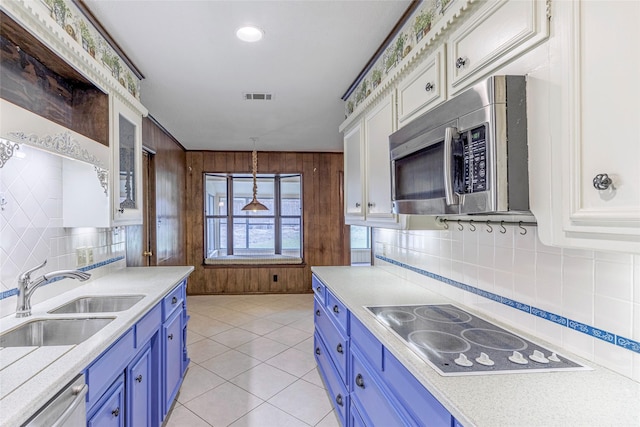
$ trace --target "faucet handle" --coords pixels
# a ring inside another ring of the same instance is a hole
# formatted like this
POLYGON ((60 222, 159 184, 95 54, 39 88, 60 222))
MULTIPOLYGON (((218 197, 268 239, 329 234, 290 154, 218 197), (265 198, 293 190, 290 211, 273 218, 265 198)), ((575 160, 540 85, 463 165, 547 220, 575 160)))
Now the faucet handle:
POLYGON ((32 273, 37 270, 44 267, 47 263, 47 259, 45 259, 41 264, 28 270, 20 275, 19 277, 19 281, 24 281, 29 279, 31 274, 32 273))

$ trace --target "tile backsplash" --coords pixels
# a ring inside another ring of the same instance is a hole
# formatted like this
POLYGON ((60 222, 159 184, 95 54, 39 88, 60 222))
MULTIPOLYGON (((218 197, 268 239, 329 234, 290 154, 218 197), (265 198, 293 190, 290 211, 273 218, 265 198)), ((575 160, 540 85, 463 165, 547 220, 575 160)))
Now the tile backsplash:
MULTIPOLYGON (((0 170, 0 195, 4 199, 0 208, 0 317, 14 313, 16 301, 15 294, 18 276, 23 272, 40 264, 46 259, 48 265, 34 273, 34 278, 53 270, 82 268, 92 274, 92 280, 125 265, 125 228, 62 228, 62 158, 22 144, 16 155, 9 159, 0 170), (77 250, 83 248, 84 259, 78 264, 77 250)), ((36 303, 80 285, 78 281, 67 279, 45 285, 34 294, 32 302, 36 303)))
POLYGON ((375 229, 373 237, 374 263, 396 274, 478 310, 489 316, 523 330, 635 380, 640 382, 640 255, 556 248, 543 245, 538 238, 536 227, 506 227, 506 233, 494 226, 492 232, 484 225, 476 225, 476 231, 471 231, 467 224, 460 232, 456 226, 440 231, 403 231, 375 229))

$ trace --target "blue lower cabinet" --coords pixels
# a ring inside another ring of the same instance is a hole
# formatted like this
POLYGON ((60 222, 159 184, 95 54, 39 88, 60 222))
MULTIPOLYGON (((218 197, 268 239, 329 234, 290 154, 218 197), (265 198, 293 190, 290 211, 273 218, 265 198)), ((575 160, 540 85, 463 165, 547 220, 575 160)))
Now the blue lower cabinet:
POLYGON ((109 388, 93 407, 89 415, 87 423, 88 427, 125 427, 125 378, 122 374, 109 388))
POLYGON ((315 358, 321 375, 332 400, 332 403, 343 426, 347 425, 349 404, 349 396, 346 387, 332 361, 326 346, 320 335, 316 332, 314 335, 314 346, 315 358))
POLYGON ((142 426, 150 426, 154 425, 152 418, 152 402, 150 398, 152 395, 152 359, 151 346, 149 346, 127 370, 127 406, 128 426, 133 427, 142 426))
POLYGON ((164 370, 162 377, 164 378, 163 397, 163 414, 166 416, 180 387, 182 380, 183 349, 182 342, 183 331, 182 326, 182 312, 176 312, 163 326, 163 356, 164 360, 163 364, 164 370))

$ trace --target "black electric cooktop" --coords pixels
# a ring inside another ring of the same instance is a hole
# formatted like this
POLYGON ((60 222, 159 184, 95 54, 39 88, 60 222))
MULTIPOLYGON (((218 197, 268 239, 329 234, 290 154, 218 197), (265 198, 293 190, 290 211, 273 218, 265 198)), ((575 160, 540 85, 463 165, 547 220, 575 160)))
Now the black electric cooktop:
POLYGON ((435 305, 410 305, 365 307, 383 324, 406 342, 412 350, 444 376, 572 370, 586 370, 590 369, 534 342, 521 337, 503 328, 450 304, 439 304, 435 305))

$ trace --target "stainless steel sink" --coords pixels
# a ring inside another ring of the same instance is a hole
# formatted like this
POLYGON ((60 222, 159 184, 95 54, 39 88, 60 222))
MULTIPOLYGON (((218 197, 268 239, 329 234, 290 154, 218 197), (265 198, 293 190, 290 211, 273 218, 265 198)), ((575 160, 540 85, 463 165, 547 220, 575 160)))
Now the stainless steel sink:
POLYGON ((117 312, 124 311, 130 308, 143 298, 145 295, 129 295, 127 296, 104 296, 82 297, 65 304, 49 312, 57 314, 66 313, 98 313, 117 312))
POLYGON ((114 317, 106 318, 59 319, 41 319, 30 321, 0 335, 0 347, 50 346, 61 345, 74 345, 82 342, 89 338, 103 328, 112 321, 114 317))

